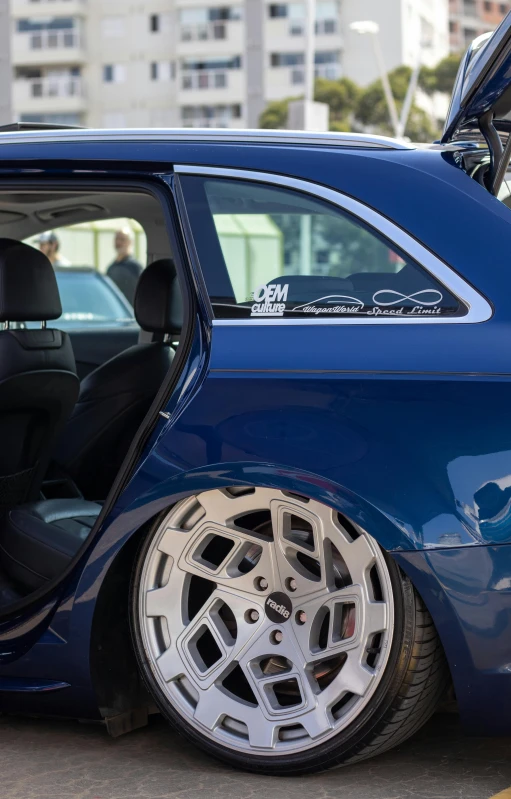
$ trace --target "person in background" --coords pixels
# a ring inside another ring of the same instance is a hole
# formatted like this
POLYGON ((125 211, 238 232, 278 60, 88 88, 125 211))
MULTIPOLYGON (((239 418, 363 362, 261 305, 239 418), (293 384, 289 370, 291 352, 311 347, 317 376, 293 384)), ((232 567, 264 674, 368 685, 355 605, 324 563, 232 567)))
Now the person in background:
POLYGON ((133 256, 133 233, 129 227, 124 227, 115 232, 114 247, 117 253, 117 257, 108 268, 106 274, 118 287, 133 307, 136 286, 140 275, 142 271, 142 266, 133 256))
POLYGON ((57 236, 53 231, 49 231, 40 235, 37 240, 38 242, 40 251, 44 253, 54 267, 61 267, 70 266, 70 261, 60 254, 60 242, 57 236))

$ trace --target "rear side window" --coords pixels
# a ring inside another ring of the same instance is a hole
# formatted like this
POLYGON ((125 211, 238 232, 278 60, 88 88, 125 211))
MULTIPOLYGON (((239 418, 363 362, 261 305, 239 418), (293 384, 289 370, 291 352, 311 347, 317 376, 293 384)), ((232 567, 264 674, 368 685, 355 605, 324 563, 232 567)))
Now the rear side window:
POLYGON ((182 175, 181 182, 196 246, 215 318, 309 317, 420 317, 461 316, 467 312, 467 308, 431 275, 387 239, 352 215, 329 203, 301 192, 250 181, 182 175))

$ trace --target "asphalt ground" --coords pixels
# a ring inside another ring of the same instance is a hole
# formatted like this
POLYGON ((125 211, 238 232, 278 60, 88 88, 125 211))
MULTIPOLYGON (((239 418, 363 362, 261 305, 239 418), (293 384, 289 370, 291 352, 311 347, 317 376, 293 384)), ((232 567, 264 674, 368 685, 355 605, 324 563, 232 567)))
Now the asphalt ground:
POLYGON ((487 799, 499 794, 499 799, 511 799, 511 738, 499 739, 468 738, 461 734, 458 718, 452 715, 437 715, 411 740, 393 751, 361 764, 316 775, 297 778, 274 778, 240 772, 223 766, 199 751, 171 731, 160 717, 152 717, 149 726, 117 739, 110 739, 103 727, 68 722, 0 716, 0 798, 6 799, 225 799, 362 799, 487 799))

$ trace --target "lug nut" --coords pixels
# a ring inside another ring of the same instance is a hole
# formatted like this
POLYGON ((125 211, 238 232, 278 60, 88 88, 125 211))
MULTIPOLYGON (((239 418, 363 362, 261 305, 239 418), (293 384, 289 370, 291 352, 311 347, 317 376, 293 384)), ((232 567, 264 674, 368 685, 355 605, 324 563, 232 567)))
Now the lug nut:
POLYGON ((301 625, 305 624, 307 620, 307 616, 305 612, 306 611, 298 611, 295 618, 297 624, 301 625))
POLYGON ((277 644, 281 643, 283 639, 283 635, 282 631, 278 630, 274 630, 270 635, 270 639, 271 643, 276 644, 277 644))
POLYGON ((289 578, 287 582, 288 590, 292 592, 296 591, 297 587, 297 584, 295 579, 293 578, 289 578))
POLYGON ((260 577, 256 579, 255 584, 257 589, 261 591, 263 591, 267 590, 268 586, 268 582, 265 578, 261 577, 260 577))
POLYGON ((259 619, 259 613, 258 611, 254 609, 249 612, 249 617, 251 622, 257 622, 259 619))

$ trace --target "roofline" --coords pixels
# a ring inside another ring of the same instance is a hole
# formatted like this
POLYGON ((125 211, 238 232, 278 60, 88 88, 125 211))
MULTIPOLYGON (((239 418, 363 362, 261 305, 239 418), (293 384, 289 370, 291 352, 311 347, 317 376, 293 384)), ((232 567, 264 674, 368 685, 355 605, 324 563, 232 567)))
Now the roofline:
POLYGON ((66 129, 46 131, 12 131, 0 132, 0 144, 18 144, 64 142, 124 141, 131 142, 143 141, 223 143, 309 145, 332 147, 340 146, 345 147, 396 150, 406 150, 415 149, 413 145, 387 137, 368 134, 328 132, 316 132, 273 130, 216 129, 212 128, 200 129, 181 128, 171 129, 154 129, 66 129))

